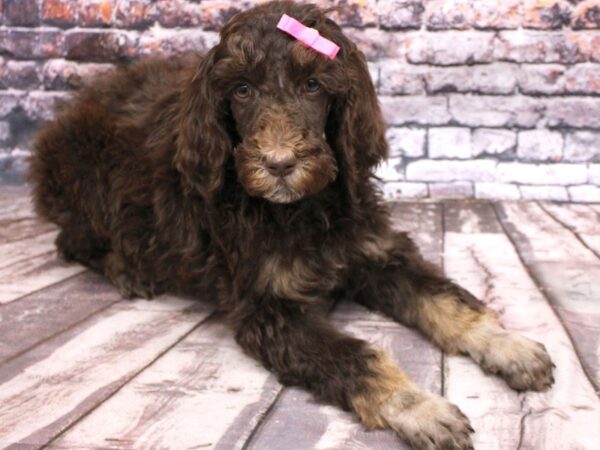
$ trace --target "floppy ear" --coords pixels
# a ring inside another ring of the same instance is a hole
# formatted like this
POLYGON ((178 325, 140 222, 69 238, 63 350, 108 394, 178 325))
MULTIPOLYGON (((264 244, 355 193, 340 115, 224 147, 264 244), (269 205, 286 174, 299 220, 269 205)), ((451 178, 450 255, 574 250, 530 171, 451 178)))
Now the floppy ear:
POLYGON ((226 161, 231 153, 232 143, 227 127, 227 120, 223 97, 220 91, 211 86, 210 72, 214 64, 216 49, 213 49, 203 60, 194 76, 187 81, 181 93, 180 106, 177 119, 177 132, 176 151, 173 162, 174 166, 181 174, 185 187, 188 192, 193 190, 208 199, 221 187, 223 183, 226 161))
POLYGON ((385 126, 374 86, 369 73, 365 57, 355 45, 346 40, 342 47, 341 57, 344 69, 348 78, 349 87, 345 95, 340 98, 334 103, 328 128, 328 137, 330 141, 341 155, 344 167, 342 172, 353 194, 357 184, 365 180, 373 173, 374 167, 388 155, 388 147, 385 135, 385 126))

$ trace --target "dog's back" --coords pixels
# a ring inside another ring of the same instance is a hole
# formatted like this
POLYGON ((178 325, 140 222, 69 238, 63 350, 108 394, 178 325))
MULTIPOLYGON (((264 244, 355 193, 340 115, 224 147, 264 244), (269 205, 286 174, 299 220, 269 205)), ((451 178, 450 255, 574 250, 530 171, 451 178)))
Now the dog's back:
POLYGON ((175 112, 172 107, 178 94, 178 84, 185 71, 183 60, 150 59, 146 61, 117 69, 114 73, 99 76, 89 81, 61 111, 57 119, 40 132, 33 145, 29 178, 33 185, 33 198, 38 213, 68 231, 68 242, 61 242, 60 235, 57 241, 58 249, 66 256, 93 266, 110 245, 109 238, 117 216, 116 211, 125 206, 142 210, 151 208, 151 165, 155 163, 148 141, 153 133, 160 133, 160 127, 167 127, 175 112))

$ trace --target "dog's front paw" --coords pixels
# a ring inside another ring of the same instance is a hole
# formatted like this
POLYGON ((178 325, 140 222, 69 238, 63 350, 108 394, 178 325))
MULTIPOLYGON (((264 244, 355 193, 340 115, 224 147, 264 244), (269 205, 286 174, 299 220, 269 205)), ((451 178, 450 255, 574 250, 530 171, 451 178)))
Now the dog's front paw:
POLYGON ((554 383, 553 370, 555 366, 545 348, 542 344, 516 334, 503 333, 491 339, 487 351, 476 358, 485 372, 501 375, 511 388, 520 391, 524 390, 545 391, 554 383))
POLYGON ((382 414, 386 421, 413 449, 422 450, 460 450, 473 449, 470 434, 474 431, 467 417, 461 412, 459 408, 439 396, 424 394, 408 398, 405 393, 399 393, 392 396, 384 405, 382 409, 382 414))

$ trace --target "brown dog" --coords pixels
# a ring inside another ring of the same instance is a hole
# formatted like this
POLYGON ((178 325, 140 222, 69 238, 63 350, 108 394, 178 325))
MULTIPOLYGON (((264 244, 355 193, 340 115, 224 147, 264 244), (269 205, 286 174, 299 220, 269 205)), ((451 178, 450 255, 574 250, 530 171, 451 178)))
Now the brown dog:
POLYGON ((151 60, 120 69, 112 76, 96 79, 38 136, 30 166, 37 211, 62 228, 56 244, 63 256, 103 272, 126 297, 149 297, 164 290, 194 292, 213 290, 243 349, 276 373, 283 383, 304 386, 320 399, 354 411, 367 427, 392 427, 416 449, 472 449, 469 422, 459 409, 440 397, 420 391, 392 361, 365 342, 340 333, 326 320, 326 303, 340 293, 418 329, 446 352, 469 354, 485 371, 502 376, 513 389, 546 390, 553 382, 551 360, 542 345, 503 330, 492 312, 465 290, 444 277, 439 270, 424 261, 407 235, 391 230, 387 211, 372 181, 373 169, 386 155, 385 127, 363 55, 315 5, 274 2, 237 15, 221 32, 221 42, 202 59, 151 60), (332 61, 275 28, 283 12, 296 18, 342 48, 332 61))

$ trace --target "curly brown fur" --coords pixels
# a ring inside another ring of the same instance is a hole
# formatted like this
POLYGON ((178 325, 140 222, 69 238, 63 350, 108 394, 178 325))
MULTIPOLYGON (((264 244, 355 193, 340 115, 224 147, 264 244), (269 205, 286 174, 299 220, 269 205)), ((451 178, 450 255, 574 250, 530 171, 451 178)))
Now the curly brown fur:
POLYGON ((154 59, 118 69, 112 76, 94 79, 37 138, 30 166, 37 211, 62 229, 56 243, 62 255, 105 273, 125 296, 149 297, 160 292, 211 292, 225 312, 242 348, 278 374, 282 382, 304 386, 321 399, 355 411, 367 427, 392 427, 417 448, 471 448, 468 421, 459 410, 442 399, 420 392, 398 367, 366 343, 336 331, 325 317, 328 302, 341 292, 404 323, 415 326, 446 350, 469 353, 487 370, 500 373, 516 388, 546 389, 551 381, 551 363, 544 351, 519 341, 502 330, 483 305, 424 261, 406 235, 392 232, 386 209, 372 180, 373 169, 386 155, 385 127, 363 54, 315 5, 273 2, 237 15, 221 32, 221 42, 203 58, 154 59), (340 54, 331 61, 274 28, 284 11, 340 45, 340 54))

